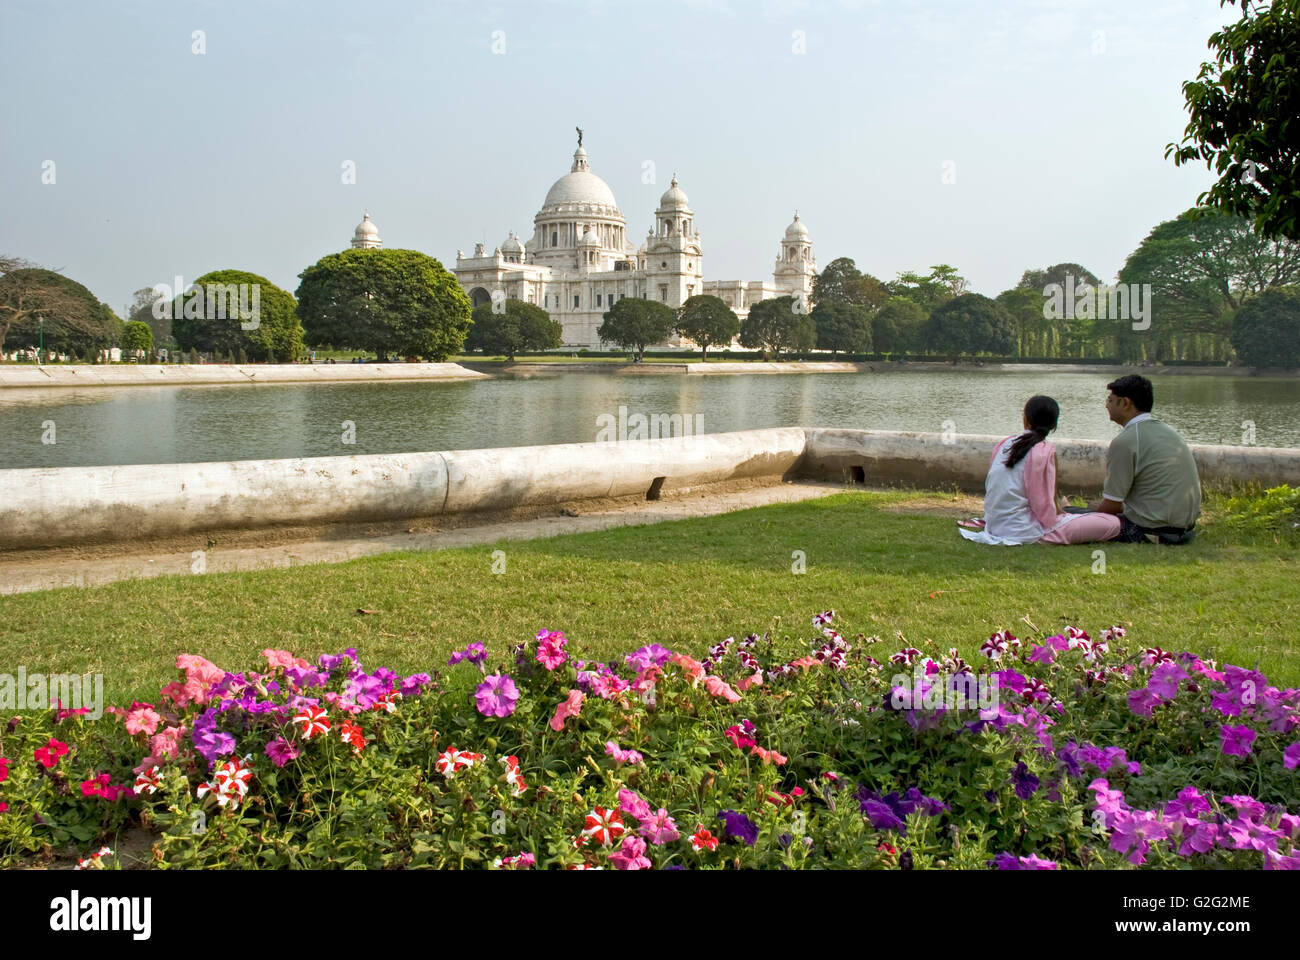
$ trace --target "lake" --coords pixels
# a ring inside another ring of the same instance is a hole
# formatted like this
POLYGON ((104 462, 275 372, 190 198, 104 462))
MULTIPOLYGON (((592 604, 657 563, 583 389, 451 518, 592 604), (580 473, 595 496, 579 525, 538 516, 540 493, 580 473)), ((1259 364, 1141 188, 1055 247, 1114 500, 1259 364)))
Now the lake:
MULTIPOLYGON (((6 468, 259 459, 443 450, 591 441, 625 406, 627 417, 679 414, 708 433, 780 426, 808 426, 940 432, 947 426, 958 433, 1005 435, 1020 430, 1020 412, 1027 397, 1040 392, 1054 396, 1063 408, 1058 437, 1109 440, 1117 433, 1104 411, 1106 374, 1038 372, 890 372, 859 374, 640 376, 575 372, 451 382, 104 388, 0 391, 0 465, 6 468)), ((1196 376, 1155 377, 1155 416, 1170 422, 1189 442, 1241 444, 1249 421, 1257 445, 1300 448, 1300 379, 1196 376)))

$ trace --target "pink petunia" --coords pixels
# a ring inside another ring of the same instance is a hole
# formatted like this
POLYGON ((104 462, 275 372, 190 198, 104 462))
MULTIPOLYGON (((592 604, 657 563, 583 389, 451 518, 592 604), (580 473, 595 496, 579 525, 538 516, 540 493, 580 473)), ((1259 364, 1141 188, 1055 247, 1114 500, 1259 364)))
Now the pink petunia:
POLYGON ((641 753, 632 749, 625 750, 620 747, 613 741, 606 742, 606 752, 609 756, 613 757, 617 765, 621 766, 625 763, 635 764, 639 764, 643 762, 643 757, 641 753))
POLYGON ((641 821, 649 819, 651 815, 651 809, 648 803, 635 792, 625 787, 618 792, 619 810, 641 821))
POLYGON ((638 837, 634 836, 626 836, 621 847, 616 853, 610 855, 609 862, 618 869, 625 870, 650 869, 654 864, 645 856, 646 842, 638 837))
POLYGON ((687 677, 695 683, 704 677, 704 668, 701 663, 688 656, 678 653, 674 653, 670 658, 670 662, 682 667, 687 677))
POLYGON ((655 845, 661 845, 678 839, 680 834, 673 819, 669 815, 666 809, 660 808, 657 812, 642 820, 639 829, 640 835, 655 845))
POLYGON ((125 721, 125 728, 130 735, 144 734, 151 737, 156 731, 162 718, 153 708, 152 704, 133 702, 133 706, 126 716, 125 721))
POLYGON ((1257 735, 1255 731, 1244 725, 1233 726, 1221 725, 1222 747, 1222 754, 1229 755, 1246 756, 1250 754, 1252 745, 1257 735))
POLYGON ((262 651, 262 655, 268 660, 270 670, 284 669, 289 667, 308 668, 311 664, 305 659, 296 657, 288 651, 268 648, 262 651))
POLYGON ((584 699, 583 691, 571 689, 566 700, 556 707, 554 715, 549 724, 552 729, 558 732, 564 729, 567 718, 579 716, 584 699))
POLYGON ((730 702, 737 702, 742 699, 741 695, 734 690, 724 681, 720 678, 712 675, 709 675, 704 678, 704 683, 707 690, 712 696, 724 698, 730 702))

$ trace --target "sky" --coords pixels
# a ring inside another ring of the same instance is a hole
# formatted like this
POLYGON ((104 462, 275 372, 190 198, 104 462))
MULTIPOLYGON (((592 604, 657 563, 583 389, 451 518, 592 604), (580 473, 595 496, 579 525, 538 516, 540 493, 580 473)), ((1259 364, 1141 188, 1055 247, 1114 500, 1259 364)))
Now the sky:
POLYGON ((821 267, 841 256, 881 279, 947 262, 989 297, 1015 284, 1025 269, 1077 261, 1108 282, 1151 228, 1192 206, 1213 179, 1203 165, 1176 167, 1163 154, 1188 123, 1181 87, 1210 55, 1205 41, 1237 12, 1215 0, 652 0, 558 0, 335 3, 228 0, 5 0, 0 7, 0 184, 0 252, 62 271, 122 313, 134 290, 219 269, 248 269, 293 292, 303 268, 346 247, 368 209, 387 247, 418 249, 449 265, 481 239, 491 251, 513 230, 526 239, 550 184, 568 171, 580 125, 592 170, 609 184, 638 243, 675 171, 690 200, 702 241, 705 280, 770 279, 779 241, 797 208, 821 267))

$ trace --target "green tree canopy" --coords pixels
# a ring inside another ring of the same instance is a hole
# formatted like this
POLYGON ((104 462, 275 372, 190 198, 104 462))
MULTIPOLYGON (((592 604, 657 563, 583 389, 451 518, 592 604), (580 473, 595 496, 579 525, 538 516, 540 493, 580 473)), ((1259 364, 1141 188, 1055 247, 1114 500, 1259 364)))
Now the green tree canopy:
POLYGON ((120 346, 125 353, 142 352, 147 355, 153 351, 154 341, 153 334, 148 325, 140 321, 128 321, 124 324, 119 340, 120 346))
POLYGON ((816 325, 810 314, 794 311, 795 301, 790 295, 761 301, 752 305, 741 327, 740 344, 750 349, 766 349, 778 360, 782 353, 807 351, 815 347, 817 336, 816 325))
POLYGON ((177 297, 171 305, 171 331, 181 349, 213 353, 220 356, 234 356, 241 348, 252 361, 293 361, 303 354, 303 331, 294 297, 265 278, 247 271, 227 269, 207 273, 197 279, 188 294, 177 297), (240 313, 246 307, 250 315, 246 320, 240 313))
POLYGON ((1072 277, 1075 289, 1084 286, 1096 287, 1101 285, 1100 279, 1088 269, 1077 263, 1057 263, 1044 269, 1026 269, 1016 289, 1025 289, 1036 291, 1041 298, 1045 287, 1051 284, 1056 284, 1064 288, 1072 277))
POLYGON ((601 340, 634 351, 637 359, 641 361, 646 347, 666 341, 672 333, 677 319, 676 311, 657 301, 626 296, 617 301, 610 310, 603 314, 603 322, 596 333, 601 340))
POLYGON ((874 277, 858 270, 854 261, 849 258, 838 258, 833 260, 814 278, 811 298, 814 304, 834 302, 854 304, 867 307, 871 311, 878 309, 889 296, 883 284, 874 277))
POLYGON ((417 251, 394 249, 353 249, 326 256, 302 272, 297 294, 298 311, 309 342, 375 351, 380 358, 392 354, 440 362, 461 350, 470 326, 471 302, 455 277, 437 260, 417 251))
POLYGON ((132 303, 127 312, 127 320, 141 322, 149 326, 155 344, 160 347, 166 346, 172 337, 172 321, 169 315, 170 311, 163 311, 164 315, 160 317, 155 315, 154 305, 158 298, 158 294, 154 287, 145 287, 134 291, 132 303))
POLYGON ((740 331, 740 320, 721 298, 710 295, 696 295, 687 299, 677 313, 677 333, 702 347, 702 356, 706 359, 709 346, 730 345, 740 331))
POLYGON ((47 351, 74 352, 84 355, 104 349, 116 343, 121 329, 121 321, 107 304, 101 303, 86 287, 54 271, 43 269, 12 258, 0 258, 0 349, 17 349, 39 346, 42 340, 47 351))
POLYGON ((1011 354, 1015 348, 1015 323, 1011 316, 993 300, 980 294, 967 293, 938 306, 930 315, 927 322, 926 339, 927 351, 952 355, 971 355, 980 353, 1011 354))
POLYGON ((926 313, 921 307, 911 300, 901 297, 891 297, 872 318, 873 342, 875 351, 892 355, 918 351, 923 348, 926 313))
POLYGON ((1231 342, 1239 357, 1245 364, 1255 367, 1281 367, 1292 370, 1300 364, 1300 295, 1292 291, 1271 289, 1247 301, 1237 310, 1232 323, 1231 342))
MULTIPOLYGON (((1263 236, 1300 240, 1300 102, 1300 0, 1274 0, 1268 5, 1242 0, 1240 20, 1212 34, 1207 44, 1216 55, 1214 62, 1203 63, 1197 78, 1181 85, 1190 118, 1181 145, 1169 144, 1165 152, 1178 165, 1202 160, 1220 179, 1197 199, 1198 206, 1253 219, 1256 230, 1263 236)), ((1237 1, 1221 0, 1221 7, 1237 1)))
POLYGON ((463 348, 468 351, 479 350, 486 354, 501 354, 513 361, 517 353, 549 350, 561 347, 563 330, 560 322, 553 320, 545 310, 534 304, 514 299, 506 299, 501 312, 494 312, 494 303, 484 303, 472 309, 472 323, 463 348))
POLYGON ((1272 240, 1260 234, 1246 218, 1211 212, 1188 211, 1177 218, 1157 225, 1126 261, 1117 278, 1121 284, 1151 284, 1151 327, 1144 331, 1135 331, 1128 322, 1108 321, 1115 329, 1121 355, 1132 359, 1145 350, 1149 359, 1163 359, 1172 353, 1172 339, 1209 334, 1225 339, 1229 333, 1232 313, 1249 297, 1300 281, 1300 243, 1282 238, 1272 240))
POLYGON ((928 313, 937 306, 965 293, 969 285, 967 280, 958 274, 956 268, 946 264, 931 266, 931 273, 926 277, 910 271, 899 274, 897 280, 884 284, 890 296, 903 297, 919 305, 928 313))
POLYGON ((819 302, 812 310, 811 315, 816 331, 816 345, 818 349, 831 350, 833 357, 836 352, 861 353, 870 351, 872 347, 872 312, 870 308, 857 304, 829 300, 819 302))

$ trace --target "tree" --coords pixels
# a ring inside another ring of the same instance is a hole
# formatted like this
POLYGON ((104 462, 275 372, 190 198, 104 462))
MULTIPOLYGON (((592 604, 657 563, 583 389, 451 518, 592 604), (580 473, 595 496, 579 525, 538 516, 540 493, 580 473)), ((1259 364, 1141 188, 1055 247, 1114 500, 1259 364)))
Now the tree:
POLYGON ((471 302, 455 277, 437 260, 417 251, 373 248, 349 250, 327 256, 302 272, 297 294, 299 312, 309 342, 374 351, 381 359, 391 353, 441 362, 461 350, 471 323, 471 302))
POLYGON ((900 297, 893 297, 885 303, 872 319, 874 349, 879 353, 898 354, 920 350, 923 346, 926 312, 913 301, 900 297))
POLYGON ((642 360, 646 347, 665 341, 672 334, 676 320, 676 312, 663 303, 640 298, 626 297, 617 301, 610 310, 603 314, 603 321, 597 332, 599 339, 634 351, 638 362, 642 360))
POLYGON ((162 318, 155 316, 154 304, 158 299, 158 295, 154 287, 145 287, 134 292, 132 303, 127 312, 127 319, 131 321, 142 322, 148 325, 152 333, 154 344, 161 346, 167 345, 172 336, 172 321, 169 315, 171 311, 165 311, 162 318))
POLYGON ((751 349, 761 348, 770 351, 774 358, 779 359, 782 352, 799 352, 813 349, 816 343, 817 333, 816 325, 810 314, 794 311, 794 297, 784 296, 758 302, 752 305, 741 327, 740 336, 741 345, 751 349))
POLYGON ((702 357, 706 360, 708 347, 723 344, 730 345, 740 332, 740 320, 721 298, 709 295, 696 295, 689 298, 678 311, 676 331, 679 335, 692 341, 702 348, 702 357))
POLYGON ((1235 314, 1232 325, 1231 342, 1242 362, 1254 367, 1280 367, 1293 370, 1300 362, 1300 296, 1293 292, 1271 289, 1247 301, 1235 314))
POLYGON ((982 295, 970 293, 955 298, 936 308, 928 318, 926 332, 926 343, 928 351, 953 355, 981 353, 1008 354, 1015 350, 1015 323, 1011 316, 994 301, 982 295))
POLYGON ((124 324, 120 340, 120 346, 124 353, 142 353, 146 356, 152 352, 154 344, 153 334, 148 325, 140 321, 128 321, 124 324))
MULTIPOLYGON (((1181 85, 1190 117, 1181 146, 1170 142, 1164 155, 1178 165, 1202 160, 1219 175, 1219 180, 1197 199, 1197 206, 1252 219, 1262 237, 1300 239, 1300 132, 1296 125, 1300 112, 1300 0, 1276 0, 1265 6, 1242 0, 1240 20, 1212 34, 1207 45, 1217 54, 1213 63, 1203 63, 1197 78, 1181 85)), ((1221 7, 1237 0, 1220 0, 1221 7)))
POLYGON ((1038 356, 1046 356, 1042 342, 1045 331, 1050 327, 1051 321, 1044 317, 1044 297, 1041 291, 1022 287, 1017 287, 1002 292, 995 300, 1013 320, 1017 347, 1016 355, 1020 357, 1030 356, 1036 346, 1038 356))
POLYGON ((890 295, 904 297, 918 304, 928 313, 939 305, 965 293, 969 285, 967 280, 959 275, 954 267, 946 264, 931 266, 931 272, 927 277, 911 272, 900 273, 897 280, 884 285, 890 295))
POLYGON ((0 258, 0 351, 8 344, 10 349, 39 346, 43 340, 46 351, 96 353, 116 342, 122 322, 107 304, 101 303, 86 287, 54 271, 39 268, 16 258, 0 258))
POLYGON ((493 303, 484 303, 472 310, 472 324, 464 345, 465 350, 479 350, 487 354, 503 354, 513 361, 517 352, 541 351, 560 347, 562 342, 562 324, 552 319, 545 310, 533 304, 513 299, 506 299, 503 312, 495 312, 493 303))
POLYGON ((838 258, 833 260, 814 278, 811 299, 814 304, 833 302, 856 304, 867 307, 872 311, 877 310, 890 296, 882 283, 873 276, 860 272, 851 258, 838 258))
POLYGON ((253 360, 268 361, 273 355, 292 361, 303 354, 303 331, 294 297, 265 278, 246 271, 227 269, 207 273, 196 280, 188 294, 179 295, 170 305, 170 315, 171 331, 181 350, 196 350, 216 355, 231 354, 242 347, 253 360))
POLYGON ((817 349, 830 349, 833 357, 836 352, 861 353, 869 351, 872 345, 872 317, 870 308, 856 304, 830 300, 817 303, 810 315, 815 325, 817 349))
POLYGON ((1120 355, 1134 360, 1145 353, 1147 359, 1183 359, 1193 355, 1227 356, 1232 315, 1246 299, 1273 288, 1300 282, 1300 243, 1285 239, 1270 239, 1260 234, 1246 218, 1211 212, 1207 214, 1189 210, 1175 219, 1158 224, 1127 259, 1118 276, 1120 284, 1150 284, 1150 328, 1134 331, 1130 323, 1120 321, 1115 329, 1120 355))

